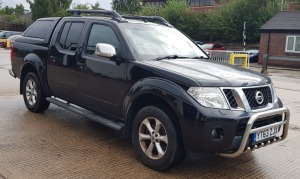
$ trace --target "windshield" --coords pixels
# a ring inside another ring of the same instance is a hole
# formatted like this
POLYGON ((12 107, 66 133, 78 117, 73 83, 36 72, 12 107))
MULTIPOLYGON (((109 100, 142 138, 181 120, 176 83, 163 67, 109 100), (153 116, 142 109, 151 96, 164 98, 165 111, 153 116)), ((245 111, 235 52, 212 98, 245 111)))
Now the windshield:
POLYGON ((174 28, 169 27, 160 25, 152 24, 129 24, 120 24, 123 33, 129 44, 131 51, 138 60, 154 60, 159 58, 163 58, 169 56, 181 57, 196 58, 208 58, 206 54, 196 45, 188 38, 183 34, 174 28))

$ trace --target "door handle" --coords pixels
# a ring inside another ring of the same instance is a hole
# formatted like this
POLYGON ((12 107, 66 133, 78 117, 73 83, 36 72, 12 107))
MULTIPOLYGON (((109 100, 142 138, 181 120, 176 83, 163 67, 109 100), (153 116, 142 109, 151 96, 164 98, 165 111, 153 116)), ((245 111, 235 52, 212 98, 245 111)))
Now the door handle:
POLYGON ((53 62, 57 62, 56 61, 58 58, 59 57, 53 56, 51 54, 50 58, 53 62))
POLYGON ((78 62, 77 61, 77 66, 79 66, 79 68, 83 69, 87 66, 86 63, 78 62))

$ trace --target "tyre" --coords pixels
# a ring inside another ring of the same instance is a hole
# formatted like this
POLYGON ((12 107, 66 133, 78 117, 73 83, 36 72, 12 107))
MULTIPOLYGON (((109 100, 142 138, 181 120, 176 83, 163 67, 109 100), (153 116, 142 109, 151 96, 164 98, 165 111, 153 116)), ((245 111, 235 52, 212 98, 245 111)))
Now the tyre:
POLYGON ((39 79, 35 73, 30 72, 30 73, 27 74, 24 79, 22 89, 23 96, 26 107, 32 112, 33 112, 39 113, 44 111, 49 108, 50 103, 47 101, 46 100, 46 96, 43 90, 39 79))
POLYGON ((160 171, 165 170, 175 165, 180 162, 183 158, 184 152, 181 142, 181 138, 178 131, 169 117, 166 112, 159 108, 154 106, 146 106, 139 111, 136 116, 133 122, 132 131, 132 140, 136 154, 140 161, 146 166, 152 169, 160 171))

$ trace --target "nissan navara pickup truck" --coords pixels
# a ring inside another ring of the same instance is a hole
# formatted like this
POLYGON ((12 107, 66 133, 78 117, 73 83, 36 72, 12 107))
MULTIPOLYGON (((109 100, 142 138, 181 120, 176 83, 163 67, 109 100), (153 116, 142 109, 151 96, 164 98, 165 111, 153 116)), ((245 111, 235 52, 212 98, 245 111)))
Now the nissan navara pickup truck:
POLYGON ((67 10, 74 15, 67 17, 55 17, 39 19, 34 23, 15 41, 14 46, 11 50, 11 59, 12 67, 8 72, 14 77, 20 79, 20 92, 23 96, 25 104, 29 111, 37 113, 45 111, 51 103, 89 118, 117 131, 125 138, 131 138, 137 157, 143 164, 152 169, 162 171, 174 166, 184 158, 187 151, 194 152, 213 153, 221 156, 233 158, 239 156, 244 152, 256 149, 286 138, 288 131, 289 117, 289 110, 285 108, 276 94, 274 86, 270 78, 260 73, 223 63, 212 61, 204 51, 188 37, 172 26, 163 17, 153 16, 121 16, 116 11, 100 10, 67 10))

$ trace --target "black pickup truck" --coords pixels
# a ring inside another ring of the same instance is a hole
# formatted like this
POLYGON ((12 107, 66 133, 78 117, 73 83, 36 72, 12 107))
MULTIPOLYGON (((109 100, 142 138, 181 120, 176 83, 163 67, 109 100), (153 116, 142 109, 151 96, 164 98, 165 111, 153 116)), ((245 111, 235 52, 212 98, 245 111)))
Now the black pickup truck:
POLYGON ((124 138, 131 138, 137 155, 143 164, 155 170, 165 170, 180 162, 185 156, 186 151, 214 153, 226 157, 237 157, 246 151, 256 149, 286 138, 288 130, 289 116, 289 111, 278 98, 270 78, 252 71, 210 60, 206 53, 189 38, 177 30, 164 19, 156 16, 147 17, 143 16, 122 16, 114 11, 69 10, 74 16, 60 18, 56 17, 39 19, 33 24, 16 40, 11 52, 12 69, 9 71, 12 76, 20 79, 20 92, 23 96, 27 108, 33 112, 44 112, 51 103, 89 118, 120 132, 124 138), (87 12, 86 16, 80 15, 87 12))

